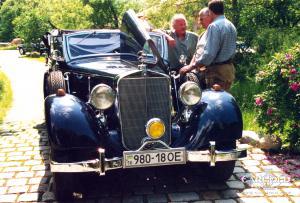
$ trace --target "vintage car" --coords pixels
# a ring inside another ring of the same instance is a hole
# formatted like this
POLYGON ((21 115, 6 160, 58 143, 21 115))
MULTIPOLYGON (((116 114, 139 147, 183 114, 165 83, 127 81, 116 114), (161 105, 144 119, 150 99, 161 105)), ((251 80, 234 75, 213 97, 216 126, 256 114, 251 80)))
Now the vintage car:
POLYGON ((17 46, 18 52, 19 50, 20 55, 24 55, 28 52, 38 52, 41 56, 44 52, 45 54, 46 48, 43 41, 39 41, 41 42, 33 43, 22 43, 17 46))
POLYGON ((232 175, 236 159, 246 157, 246 150, 236 148, 236 140, 242 136, 243 125, 241 112, 235 100, 228 92, 224 91, 217 85, 211 89, 203 89, 199 86, 197 77, 191 73, 184 77, 179 77, 176 70, 170 70, 168 63, 168 50, 165 36, 161 33, 152 32, 148 33, 141 24, 133 11, 129 10, 123 16, 122 26, 120 30, 52 30, 44 40, 49 53, 48 65, 49 69, 44 76, 45 117, 51 150, 50 159, 50 165, 54 180, 54 189, 59 200, 72 196, 72 184, 77 175, 84 173, 97 173, 101 176, 108 175, 113 171, 144 167, 163 168, 177 165, 206 168, 206 175, 217 181, 225 181, 232 175))

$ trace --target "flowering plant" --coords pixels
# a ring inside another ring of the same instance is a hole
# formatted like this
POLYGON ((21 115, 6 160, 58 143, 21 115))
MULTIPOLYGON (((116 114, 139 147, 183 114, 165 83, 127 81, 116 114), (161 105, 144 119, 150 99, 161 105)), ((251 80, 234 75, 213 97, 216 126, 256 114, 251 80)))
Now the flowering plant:
POLYGON ((263 85, 264 89, 260 94, 255 95, 255 104, 258 111, 256 118, 259 124, 267 134, 276 134, 280 136, 284 144, 291 149, 295 149, 300 152, 300 44, 296 44, 295 46, 289 49, 287 53, 277 53, 269 64, 263 67, 256 75, 256 82, 263 85))

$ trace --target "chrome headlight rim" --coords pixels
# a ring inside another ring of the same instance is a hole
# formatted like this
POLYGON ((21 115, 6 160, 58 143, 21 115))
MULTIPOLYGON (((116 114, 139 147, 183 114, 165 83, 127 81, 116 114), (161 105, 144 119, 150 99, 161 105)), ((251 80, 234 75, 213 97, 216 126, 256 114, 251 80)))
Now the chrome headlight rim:
POLYGON ((114 104, 116 97, 116 95, 113 89, 109 86, 105 84, 102 83, 95 86, 94 87, 91 92, 90 95, 89 101, 88 101, 91 105, 100 110, 105 110, 109 108, 114 104), (109 97, 111 97, 111 100, 105 100, 106 104, 102 103, 96 102, 97 97, 96 94, 99 94, 98 90, 101 91, 100 88, 102 88, 102 94, 108 94, 109 97))
POLYGON ((146 124, 146 133, 148 136, 149 137, 152 139, 158 140, 159 139, 164 135, 166 131, 166 127, 165 124, 162 119, 158 118, 153 118, 149 120, 146 124), (156 123, 158 122, 162 124, 164 128, 163 127, 163 132, 161 134, 158 138, 153 138, 153 137, 150 133, 150 128, 152 124, 156 123))
POLYGON ((192 81, 188 81, 184 83, 180 86, 178 93, 179 93, 179 97, 182 103, 187 106, 193 106, 197 104, 198 104, 201 99, 202 95, 202 91, 199 85, 196 83, 192 81), (189 86, 193 86, 195 88, 199 91, 199 96, 195 101, 191 102, 190 103, 186 97, 187 95, 184 94, 186 90, 186 88, 189 86))

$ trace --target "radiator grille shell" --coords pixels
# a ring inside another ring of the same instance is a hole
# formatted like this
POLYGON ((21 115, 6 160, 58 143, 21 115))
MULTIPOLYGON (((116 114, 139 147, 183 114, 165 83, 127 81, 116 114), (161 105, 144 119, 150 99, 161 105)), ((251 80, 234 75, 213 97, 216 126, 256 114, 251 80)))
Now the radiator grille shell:
POLYGON ((124 147, 130 150, 135 150, 140 147, 144 138, 148 137, 145 130, 146 123, 153 118, 160 118, 165 123, 166 131, 164 135, 159 139, 170 145, 171 115, 170 82, 167 77, 139 77, 137 78, 123 78, 118 81, 118 93, 119 109, 121 124, 122 138, 124 147))

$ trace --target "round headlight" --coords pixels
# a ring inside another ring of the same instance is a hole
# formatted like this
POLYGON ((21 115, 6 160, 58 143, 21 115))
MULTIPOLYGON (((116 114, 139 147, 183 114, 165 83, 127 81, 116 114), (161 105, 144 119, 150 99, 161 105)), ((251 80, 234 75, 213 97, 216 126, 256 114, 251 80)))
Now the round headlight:
POLYGON ((194 82, 190 81, 187 81, 180 86, 179 93, 180 98, 183 103, 184 104, 189 106, 197 104, 199 102, 201 98, 202 92, 199 86, 199 85, 194 82))
POLYGON ((158 139, 162 137, 164 135, 165 131, 165 125, 163 121, 161 119, 157 118, 153 118, 148 121, 146 125, 146 131, 147 135, 153 139, 158 139))
POLYGON ((111 107, 115 100, 115 94, 112 88, 107 85, 103 84, 98 84, 100 85, 97 85, 92 89, 89 102, 95 107, 98 109, 103 110, 107 109, 110 107, 111 107))

